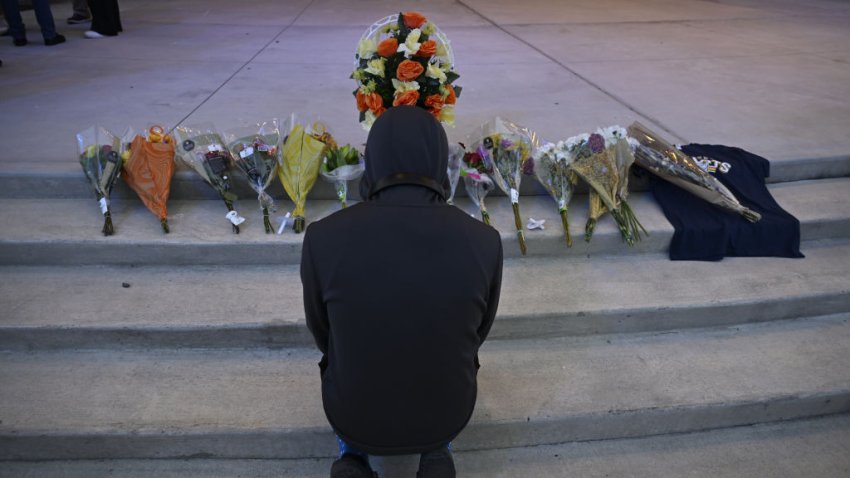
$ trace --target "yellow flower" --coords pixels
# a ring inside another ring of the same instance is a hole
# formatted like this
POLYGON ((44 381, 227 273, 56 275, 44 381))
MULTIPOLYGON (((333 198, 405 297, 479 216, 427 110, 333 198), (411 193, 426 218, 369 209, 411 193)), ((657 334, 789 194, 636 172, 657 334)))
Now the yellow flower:
POLYGON ((452 126, 455 122, 455 116, 454 105, 444 105, 441 111, 440 116, 440 121, 452 126))
POLYGON ((367 66, 364 71, 366 72, 382 78, 385 76, 385 65, 386 59, 382 58, 372 60, 368 61, 367 66))
POLYGON ((408 91, 418 91, 420 87, 419 83, 414 81, 410 82, 403 82, 396 79, 392 79, 392 83, 395 90, 395 95, 399 95, 408 91))
POLYGON ((441 69, 437 63, 429 63, 427 68, 426 75, 427 77, 439 80, 442 85, 447 79, 445 72, 441 69))
POLYGON ((355 80, 359 80, 358 81, 363 79, 363 75, 362 70, 358 69, 355 69, 352 74, 352 78, 355 80))
POLYGON ((358 56, 361 58, 369 58, 376 52, 377 46, 376 42, 370 38, 366 38, 359 43, 358 48, 358 56))
POLYGON ((359 90, 363 95, 367 95, 375 91, 377 87, 375 80, 371 80, 366 83, 367 84, 360 86, 359 90))
POLYGON ((436 56, 448 58, 448 53, 447 46, 441 42, 436 42, 438 43, 437 47, 436 56))
POLYGON ((422 28, 421 26, 422 33, 423 33, 430 36, 431 35, 436 31, 435 25, 431 22, 427 22, 422 28))
POLYGON ((421 31, 418 29, 414 29, 410 31, 404 44, 400 44, 397 51, 404 53, 405 57, 409 57, 408 58, 417 53, 422 43, 418 43, 421 36, 421 31))

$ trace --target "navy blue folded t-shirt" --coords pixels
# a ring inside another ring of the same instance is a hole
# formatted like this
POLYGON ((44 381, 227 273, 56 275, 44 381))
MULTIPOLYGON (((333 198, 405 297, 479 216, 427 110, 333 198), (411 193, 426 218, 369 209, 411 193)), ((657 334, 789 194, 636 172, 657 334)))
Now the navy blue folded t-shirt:
POLYGON ((752 257, 757 256, 800 258, 804 257, 800 250, 800 224, 798 220, 779 206, 766 187, 765 180, 769 175, 769 160, 739 148, 719 145, 690 144, 682 147, 682 151, 695 159, 701 167, 722 182, 743 205, 761 214, 763 219, 753 224, 739 214, 712 204, 660 178, 652 176, 652 190, 664 213, 675 229, 669 252, 671 260, 694 260, 717 261, 726 256, 752 257))

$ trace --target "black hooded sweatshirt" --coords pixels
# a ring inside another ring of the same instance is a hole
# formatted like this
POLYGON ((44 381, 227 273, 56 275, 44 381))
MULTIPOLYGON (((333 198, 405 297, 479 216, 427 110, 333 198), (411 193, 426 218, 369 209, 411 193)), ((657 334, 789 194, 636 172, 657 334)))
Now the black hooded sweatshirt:
POLYGON ((498 305, 502 268, 502 244, 498 232, 445 202, 448 149, 444 128, 429 114, 420 108, 403 106, 389 109, 373 124, 366 146, 366 170, 361 188, 365 201, 311 224, 305 233, 301 266, 306 322, 323 356, 320 366, 325 414, 337 434, 354 447, 373 455, 422 453, 449 443, 468 424, 476 400, 477 354, 492 325, 498 305))

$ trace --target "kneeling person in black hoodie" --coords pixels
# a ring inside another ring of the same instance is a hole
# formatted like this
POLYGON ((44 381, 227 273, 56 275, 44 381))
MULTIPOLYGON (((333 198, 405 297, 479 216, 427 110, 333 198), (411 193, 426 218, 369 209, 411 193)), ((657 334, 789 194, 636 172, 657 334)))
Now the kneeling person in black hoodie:
POLYGON ((335 462, 330 476, 372 477, 367 455, 421 454, 418 477, 455 477, 449 444, 468 423, 476 403, 478 352, 494 321, 500 293, 502 266, 502 246, 499 233, 446 202, 448 145, 443 127, 427 112, 417 107, 400 106, 389 109, 374 123, 366 145, 366 172, 361 183, 361 196, 366 200, 310 225, 304 239, 301 269, 307 325, 323 355, 320 365, 324 411, 339 440, 340 459, 335 462))

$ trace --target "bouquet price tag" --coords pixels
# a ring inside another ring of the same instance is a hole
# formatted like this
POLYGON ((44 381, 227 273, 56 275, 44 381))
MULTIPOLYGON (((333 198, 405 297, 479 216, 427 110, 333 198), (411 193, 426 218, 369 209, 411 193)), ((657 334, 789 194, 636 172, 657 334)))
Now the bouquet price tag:
POLYGON ((107 199, 104 197, 99 200, 99 202, 100 208, 103 215, 105 215, 108 211, 108 203, 107 199))
POLYGON ((516 189, 512 188, 510 190, 510 194, 511 202, 515 204, 517 204, 519 199, 519 193, 516 189))
POLYGON ((215 144, 212 144, 208 145, 208 150, 211 152, 219 151, 223 151, 225 149, 219 144, 213 143, 215 144))
POLYGON ((252 147, 248 147, 244 149, 239 153, 239 154, 242 159, 244 159, 248 157, 253 154, 254 154, 254 148, 252 147))
POLYGON ((238 215, 238 214, 235 210, 227 213, 225 217, 235 226, 238 226, 245 221, 245 218, 238 215))

